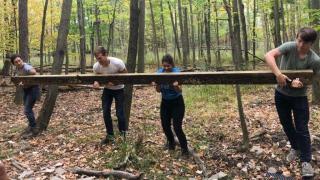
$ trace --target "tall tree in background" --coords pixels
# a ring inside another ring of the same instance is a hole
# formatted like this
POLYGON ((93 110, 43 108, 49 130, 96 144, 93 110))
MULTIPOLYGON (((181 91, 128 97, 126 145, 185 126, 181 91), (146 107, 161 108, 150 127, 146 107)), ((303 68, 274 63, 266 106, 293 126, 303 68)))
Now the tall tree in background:
POLYGON ((160 0, 160 4, 161 16, 161 24, 162 28, 163 40, 163 44, 165 48, 165 52, 167 52, 167 47, 166 32, 165 28, 164 13, 163 4, 163 0, 160 0))
POLYGON ((139 27, 138 44, 138 69, 137 67, 138 73, 143 73, 144 71, 144 64, 145 56, 144 58, 145 46, 145 37, 144 39, 145 33, 145 0, 139 0, 139 8, 140 12, 139 17, 139 27))
POLYGON ((45 30, 46 20, 47 10, 48 4, 48 0, 45 0, 45 3, 43 11, 42 26, 41 30, 40 45, 40 73, 42 76, 43 72, 43 56, 44 46, 45 30))
MULTIPOLYGON (((137 47, 139 31, 139 2, 136 0, 131 0, 130 3, 130 21, 129 42, 128 47, 127 64, 127 68, 129 73, 134 73, 136 68, 137 47)), ((129 122, 131 109, 132 99, 132 95, 133 85, 126 85, 124 90, 125 96, 125 113, 127 121, 126 124, 127 128, 129 122)))
POLYGON ((245 16, 244 11, 244 5, 242 0, 239 0, 240 12, 241 25, 243 41, 244 53, 244 59, 246 68, 248 68, 249 60, 249 55, 248 40, 247 29, 245 16))
MULTIPOLYGON (((2 42, 4 47, 5 47, 3 59, 3 66, 1 74, 4 76, 9 76, 10 72, 11 63, 10 61, 10 57, 16 47, 14 47, 15 43, 17 40, 17 36, 14 35, 17 33, 15 13, 16 13, 14 8, 13 17, 13 19, 11 16, 12 14, 10 10, 10 3, 5 0, 3 2, 3 7, 2 7, 4 11, 3 14, 3 21, 2 27, 6 27, 4 32, 5 32, 2 38, 4 37, 4 39, 2 42)), ((12 5, 15 9, 16 6, 14 2, 15 1, 12 1, 12 5)))
MULTIPOLYGON (((319 15, 320 9, 320 1, 318 0, 311 0, 310 5, 312 11, 311 14, 312 24, 315 28, 317 25, 319 29, 320 27, 320 13, 319 15)), ((312 89, 312 102, 318 104, 320 104, 320 80, 315 79, 313 80, 312 89)), ((314 42, 313 48, 318 55, 320 55, 319 44, 320 35, 320 31, 318 29, 318 38, 315 43, 314 42)))
MULTIPOLYGON (((56 46, 53 65, 52 70, 52 74, 61 74, 64 57, 66 53, 67 38, 69 29, 70 18, 71 14, 72 1, 70 0, 63 0, 60 23, 58 32, 58 36, 56 46)), ((39 125, 40 131, 46 130, 49 124, 50 120, 56 101, 58 94, 58 86, 56 85, 50 85, 41 109, 39 115, 37 119, 37 124, 39 125)))
POLYGON ((183 57, 183 66, 186 68, 188 64, 188 59, 189 59, 188 55, 187 42, 185 41, 188 41, 183 24, 184 20, 183 22, 183 18, 182 7, 181 0, 178 0, 178 7, 179 21, 180 29, 181 37, 180 35, 182 45, 183 57))
POLYGON ((96 41, 95 41, 97 46, 101 46, 102 44, 101 30, 100 27, 101 22, 99 16, 100 16, 100 12, 99 7, 97 0, 95 0, 95 20, 94 25, 96 33, 95 32, 96 37, 96 41))
POLYGON ((24 61, 29 62, 29 42, 28 19, 28 0, 19 0, 19 53, 24 61))
MULTIPOLYGON (((241 45, 240 32, 236 32, 236 31, 240 31, 240 25, 238 11, 238 0, 233 0, 233 6, 232 6, 234 18, 233 19, 234 22, 232 22, 232 18, 231 7, 226 0, 223 0, 228 16, 229 31, 229 35, 231 40, 232 52, 232 58, 237 70, 241 69, 239 68, 242 57, 241 49, 241 45)), ((239 115, 241 127, 243 135, 243 142, 242 146, 243 150, 248 150, 249 146, 249 134, 247 128, 244 111, 243 108, 240 87, 237 83, 236 86, 236 92, 238 108, 239 115)))
POLYGON ((253 5, 253 21, 252 36, 252 49, 253 63, 253 67, 254 71, 256 67, 256 37, 257 39, 256 34, 256 17, 257 13, 256 2, 258 0, 254 0, 253 5))
POLYGON ((175 42, 175 46, 177 50, 178 54, 179 61, 180 59, 181 61, 181 54, 180 47, 179 43, 177 30, 176 26, 176 22, 175 24, 172 10, 171 5, 169 1, 167 1, 169 10, 170 12, 170 17, 173 30, 175 42))
POLYGON ((218 15, 217 2, 215 2, 214 5, 215 16, 216 32, 216 45, 217 43, 216 49, 217 49, 216 54, 217 58, 216 56, 216 68, 219 69, 221 68, 221 60, 220 45, 219 27, 219 20, 218 15))
POLYGON ((85 25, 84 18, 83 1, 81 0, 77 0, 77 5, 78 23, 80 35, 80 70, 81 74, 85 74, 86 72, 86 42, 85 25))
POLYGON ((281 45, 282 44, 281 37, 280 19, 279 8, 279 0, 274 0, 273 9, 274 28, 273 30, 274 38, 274 43, 275 47, 277 47, 281 45))
POLYGON ((157 37, 156 28, 154 15, 153 8, 152 0, 149 0, 150 7, 151 17, 152 25, 153 41, 153 45, 152 43, 153 51, 155 56, 155 60, 156 58, 158 69, 160 65, 159 55, 158 48, 157 37))
MULTIPOLYGON (((25 62, 29 62, 29 40, 28 35, 29 37, 28 26, 28 0, 19 0, 19 53, 21 57, 25 62)), ((16 90, 14 102, 17 104, 22 104, 23 100, 23 91, 22 87, 17 87, 16 90)))
POLYGON ((205 36, 207 51, 207 61, 206 61, 208 66, 211 66, 211 38, 210 31, 211 33, 210 28, 211 30, 210 25, 211 9, 210 4, 210 0, 208 0, 208 4, 205 5, 204 21, 205 31, 205 36))
POLYGON ((114 4, 114 7, 112 17, 111 23, 109 25, 109 30, 108 39, 107 50, 109 50, 109 54, 111 52, 113 52, 113 47, 114 31, 115 20, 116 14, 116 9, 118 0, 116 0, 114 4))
POLYGON ((191 31, 191 40, 192 56, 192 61, 193 67, 196 67, 196 62, 195 64, 196 59, 195 54, 196 49, 195 44, 195 34, 194 30, 195 32, 194 23, 193 11, 192 6, 192 0, 189 0, 190 10, 190 15, 191 31))

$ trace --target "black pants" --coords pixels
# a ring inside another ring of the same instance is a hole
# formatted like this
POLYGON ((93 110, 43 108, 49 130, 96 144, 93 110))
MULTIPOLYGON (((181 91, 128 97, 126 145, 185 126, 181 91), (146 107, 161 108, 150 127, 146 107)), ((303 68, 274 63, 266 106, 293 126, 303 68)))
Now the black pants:
POLYGON ((36 127, 36 122, 33 110, 33 108, 40 94, 40 89, 38 85, 34 86, 33 86, 26 88, 22 89, 24 90, 24 94, 23 98, 24 102, 24 113, 28 119, 29 127, 34 128, 36 127))
POLYGON ((309 131, 308 127, 309 117, 309 111, 308 100, 306 96, 298 97, 293 97, 284 95, 276 91, 275 94, 275 102, 279 117, 281 123, 290 143, 292 148, 301 152, 300 158, 301 162, 311 162, 311 144, 309 131), (291 116, 293 111, 293 117, 291 116))
POLYGON ((115 99, 115 103, 116 115, 118 119, 118 127, 120 132, 125 132, 126 130, 126 122, 124 112, 124 90, 122 89, 116 90, 112 90, 104 88, 102 98, 103 117, 106 128, 106 130, 108 135, 112 135, 114 134, 113 129, 113 125, 111 115, 111 107, 113 99, 114 98, 115 99))
POLYGON ((183 98, 184 97, 180 96, 177 98, 172 100, 168 100, 162 99, 160 112, 161 120, 162 127, 165 134, 169 143, 174 144, 174 136, 171 127, 171 118, 173 121, 173 125, 175 133, 180 143, 181 147, 182 150, 186 150, 188 149, 186 137, 182 129, 182 124, 184 116, 185 111, 185 107, 183 98))

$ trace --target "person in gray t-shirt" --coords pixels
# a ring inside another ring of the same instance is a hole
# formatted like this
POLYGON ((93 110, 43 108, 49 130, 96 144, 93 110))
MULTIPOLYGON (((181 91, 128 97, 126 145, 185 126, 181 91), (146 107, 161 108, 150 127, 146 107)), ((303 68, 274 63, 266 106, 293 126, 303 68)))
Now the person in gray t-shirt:
MULTIPOLYGON (((36 136, 39 132, 37 125, 36 127, 36 122, 33 110, 34 104, 35 106, 36 101, 40 95, 40 90, 39 85, 25 85, 21 83, 18 85, 23 87, 24 96, 23 94, 24 108, 24 113, 26 116, 28 120, 28 126, 24 131, 22 134, 22 138, 27 138, 36 136)), ((22 60, 20 55, 15 55, 11 56, 11 62, 16 68, 16 72, 18 76, 23 76, 34 75, 36 74, 36 70, 30 65, 26 63, 22 60)))
POLYGON ((293 70, 312 69, 316 74, 320 74, 320 58, 311 48, 317 37, 317 33, 314 29, 305 27, 307 28, 301 28, 297 34, 296 41, 287 42, 274 49, 273 49, 266 53, 265 58, 266 62, 276 77, 278 83, 276 87, 275 96, 275 103, 279 118, 285 132, 291 145, 291 149, 287 157, 287 161, 291 162, 299 156, 302 164, 302 176, 314 176, 314 171, 310 163, 311 159, 311 146, 310 135, 308 127, 309 117, 309 108, 306 90, 306 85, 304 85, 302 80, 297 77, 292 80, 285 75, 281 73, 281 70, 293 70), (276 58, 282 56, 280 64, 280 68, 276 65, 276 58))

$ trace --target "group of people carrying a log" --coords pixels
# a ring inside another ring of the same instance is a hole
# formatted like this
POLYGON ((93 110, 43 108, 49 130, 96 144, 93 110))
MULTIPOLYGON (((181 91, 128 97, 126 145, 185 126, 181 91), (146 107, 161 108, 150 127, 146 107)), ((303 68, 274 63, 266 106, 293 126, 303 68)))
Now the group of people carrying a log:
MULTIPOLYGON (((306 86, 300 81, 299 77, 292 79, 281 73, 281 70, 294 70, 311 69, 316 73, 320 73, 320 58, 311 48, 313 44, 317 39, 317 32, 311 28, 306 27, 300 29, 296 36, 295 41, 287 42, 271 50, 265 54, 265 59, 267 64, 276 77, 277 83, 275 90, 275 103, 279 118, 284 131, 291 145, 291 149, 286 158, 290 163, 299 157, 301 162, 302 171, 302 176, 314 176, 314 171, 311 164, 311 146, 310 135, 308 126, 309 118, 309 108, 306 90, 306 86), (276 61, 282 55, 280 65, 278 68, 276 61)), ((185 107, 182 92, 181 84, 176 81, 171 84, 154 84, 156 91, 161 93, 162 97, 160 109, 160 115, 162 128, 167 140, 166 147, 170 150, 174 150, 176 145, 171 127, 171 123, 179 141, 181 148, 182 155, 188 157, 189 151, 186 137, 182 129, 182 125, 185 112, 185 107)), ((106 130, 106 136, 102 139, 101 144, 109 144, 114 142, 114 134, 111 116, 111 106, 114 98, 115 102, 116 116, 118 120, 118 126, 121 136, 125 137, 127 132, 124 111, 124 84, 114 84, 110 82, 103 85, 102 101, 103 117, 106 130)), ((128 73, 123 61, 117 58, 108 56, 108 52, 104 47, 100 46, 94 52, 97 61, 93 66, 94 73, 100 74, 128 73)), ((39 95, 39 85, 26 85, 22 84, 24 92, 24 111, 29 123, 28 128, 23 132, 23 137, 35 137, 39 132, 35 122, 35 118, 32 109, 39 95)), ((18 75, 33 75, 37 73, 31 65, 24 63, 19 55, 14 55, 11 59, 12 64, 16 66, 18 75)), ((162 67, 156 73, 179 73, 180 69, 176 67, 172 56, 167 54, 162 57, 162 67)), ((100 85, 96 80, 92 86, 99 89, 100 85)))

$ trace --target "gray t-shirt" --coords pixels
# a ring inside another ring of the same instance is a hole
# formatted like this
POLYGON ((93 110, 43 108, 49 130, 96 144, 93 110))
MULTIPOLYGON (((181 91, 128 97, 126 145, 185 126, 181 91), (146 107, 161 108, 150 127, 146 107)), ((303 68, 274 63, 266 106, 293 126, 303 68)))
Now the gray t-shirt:
POLYGON ((34 68, 32 66, 26 63, 24 63, 21 69, 18 69, 17 67, 16 71, 18 76, 25 76, 31 74, 29 73, 30 71, 31 70, 34 68))
MULTIPOLYGON (((306 56, 302 59, 300 59, 298 53, 297 49, 297 45, 295 41, 291 41, 293 42, 287 42, 279 46, 278 49, 281 52, 282 56, 280 65, 280 69, 283 70, 299 70, 312 69, 315 73, 320 74, 320 57, 312 50, 309 51, 306 56)), ((305 86, 302 88, 292 88, 288 86, 282 87, 281 88, 278 84, 275 89, 281 93, 290 96, 298 97, 299 96, 307 96, 307 87, 305 86)))

